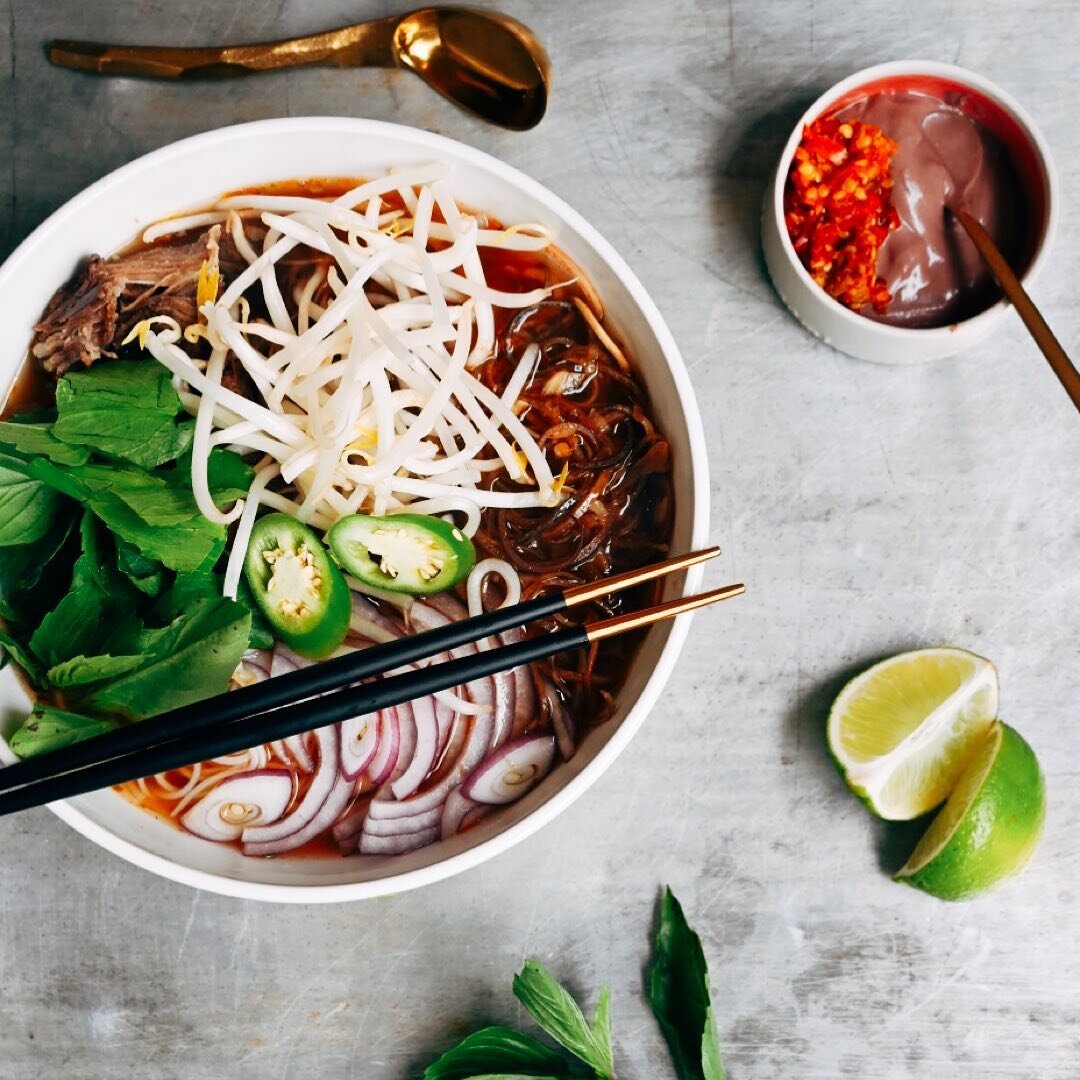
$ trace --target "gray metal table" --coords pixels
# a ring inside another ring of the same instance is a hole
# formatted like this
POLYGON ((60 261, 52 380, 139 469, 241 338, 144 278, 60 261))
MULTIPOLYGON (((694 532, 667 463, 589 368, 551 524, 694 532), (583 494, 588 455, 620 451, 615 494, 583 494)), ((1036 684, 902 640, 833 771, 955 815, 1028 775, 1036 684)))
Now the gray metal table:
POLYGON ((726 549, 718 577, 748 581, 748 597, 699 619, 667 695, 629 751, 569 813, 512 852, 456 880, 388 900, 329 908, 271 907, 219 898, 162 881, 96 849, 43 810, 0 822, 0 1073, 5 1077, 403 1078, 478 1021, 519 1019, 509 980, 526 955, 539 956, 589 1000, 610 982, 621 1077, 646 1079, 673 1075, 640 989, 657 886, 672 882, 704 939, 731 1078, 1074 1078, 1080 1068, 1077 670, 1080 606, 1077 416, 1015 320, 982 349, 940 366, 892 369, 849 360, 810 340, 781 307, 765 278, 757 246, 758 203, 771 161, 800 108, 833 80, 865 64, 913 54, 961 63, 1000 81, 1036 116, 1055 152, 1063 187, 1062 228, 1037 296, 1066 346, 1080 344, 1080 133, 1075 114, 1080 8, 1071 0, 892 5, 628 0, 622 3, 506 3, 549 43, 557 82, 548 118, 531 134, 500 133, 458 114, 406 73, 315 71, 201 86, 96 80, 49 68, 41 44, 53 35, 189 43, 281 36, 389 13, 389 3, 4 0, 0 14, 0 187, 5 251, 64 200, 111 168, 176 138, 227 123, 270 116, 334 113, 390 119, 438 130, 501 156, 564 196, 615 244, 653 293, 689 363, 707 425, 713 481, 713 538, 726 549), (982 901, 951 907, 891 883, 879 864, 896 866, 896 845, 845 791, 822 752, 823 713, 845 674, 890 651, 944 641, 975 649, 1000 665, 1004 715, 1029 737, 1047 770, 1050 805, 1046 839, 1024 878, 982 901))

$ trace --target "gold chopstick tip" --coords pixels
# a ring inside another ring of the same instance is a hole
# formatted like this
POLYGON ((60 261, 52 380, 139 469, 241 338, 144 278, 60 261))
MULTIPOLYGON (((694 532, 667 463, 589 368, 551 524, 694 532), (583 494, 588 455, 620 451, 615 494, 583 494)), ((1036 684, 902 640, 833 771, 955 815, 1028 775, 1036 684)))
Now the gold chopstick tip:
POLYGON ((742 583, 735 583, 704 593, 676 599, 647 609, 618 616, 585 626, 585 631, 590 641, 597 641, 617 634, 642 628, 677 616, 745 593, 747 587, 742 583))
POLYGON ((671 574, 714 558, 722 552, 717 545, 708 548, 678 556, 616 575, 564 589, 564 595, 568 608, 671 574))

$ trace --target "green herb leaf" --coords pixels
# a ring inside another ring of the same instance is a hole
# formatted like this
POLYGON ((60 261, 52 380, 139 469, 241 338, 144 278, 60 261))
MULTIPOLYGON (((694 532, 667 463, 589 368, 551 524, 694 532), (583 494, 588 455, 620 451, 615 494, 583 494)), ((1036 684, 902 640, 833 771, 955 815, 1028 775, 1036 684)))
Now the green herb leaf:
POLYGON ((46 672, 45 679, 51 686, 62 689, 83 686, 115 677, 133 670, 142 665, 145 659, 142 655, 114 655, 105 654, 92 656, 79 655, 52 667, 46 672))
POLYGON ((610 1038, 610 1018, 609 991, 603 990, 593 1025, 588 1024, 579 1006, 570 995, 539 962, 530 959, 513 981, 513 992, 541 1027, 559 1043, 591 1067, 598 1077, 607 1079, 614 1076, 613 1055, 610 1038))
POLYGON ((123 675, 91 694, 87 701, 95 709, 137 719, 163 712, 225 691, 247 645, 250 632, 250 614, 242 605, 219 597, 195 602, 186 614, 162 630, 144 630, 138 642, 139 649, 131 648, 130 652, 142 651, 148 659, 142 667, 123 675))
POLYGON ((272 649, 276 641, 273 631, 268 621, 257 605, 246 577, 242 576, 239 582, 236 599, 250 610, 252 618, 251 631, 249 641, 249 648, 256 649, 272 649))
POLYGON ((118 539, 116 543, 116 567, 138 591, 151 598, 157 598, 165 588, 166 580, 166 572, 163 564, 156 560, 147 557, 132 544, 118 539))
POLYGON ((54 527, 64 508, 64 500, 58 493, 40 482, 0 464, 0 547, 35 543, 47 535, 54 527))
MULTIPOLYGON (((214 447, 210 453, 207 465, 208 484, 215 502, 220 508, 227 509, 237 500, 246 496, 254 476, 254 471, 238 454, 221 447, 214 447)), ((171 481, 186 491, 191 490, 191 472, 192 452, 189 450, 177 460, 176 465, 168 474, 171 481)))
POLYGON ((563 1080, 574 1075, 567 1062, 557 1053, 531 1037, 508 1027, 492 1026, 477 1031, 446 1052, 423 1072, 423 1080, 478 1080, 482 1077, 528 1077, 546 1080, 563 1080))
POLYGON ((218 599, 222 596, 223 580, 220 575, 212 572, 187 572, 177 573, 171 587, 159 597, 152 609, 153 616, 161 622, 168 624, 186 614, 201 601, 218 599))
POLYGON ((116 725, 110 721, 98 718, 92 718, 39 703, 8 742, 12 750, 19 758, 26 758, 53 751, 94 736, 113 730, 116 725))
POLYGON ((70 589, 54 608, 44 616, 30 639, 30 647, 46 666, 52 668, 74 657, 94 655, 100 652, 106 622, 112 623, 133 611, 135 593, 127 588, 107 557, 103 547, 108 541, 100 536, 98 524, 93 514, 87 511, 83 515, 80 527, 82 553, 74 565, 70 589))
POLYGON ((224 548, 225 532, 222 527, 208 521, 195 509, 190 518, 170 525, 152 524, 130 505, 131 496, 127 501, 114 492, 100 490, 89 499, 90 508, 119 538, 135 546, 148 558, 156 559, 170 569, 187 572, 208 569, 214 565, 224 548))
POLYGON ((35 544, 0 547, 0 616, 10 623, 37 622, 41 611, 51 609, 62 595, 58 590, 66 587, 69 581, 75 553, 74 545, 67 545, 76 517, 67 508, 49 533, 35 544))
POLYGON ((670 1048, 679 1080, 725 1080, 714 1016, 712 1012, 708 972, 700 938, 689 926, 681 908, 669 887, 662 899, 659 928, 651 971, 650 996, 652 1007, 670 1048))
POLYGON ((52 424, 46 423, 9 422, 0 422, 0 443, 14 448, 23 454, 44 456, 57 463, 69 465, 77 465, 86 463, 90 456, 89 451, 82 447, 72 446, 56 438, 52 431, 52 424))
POLYGON ((41 457, 19 458, 15 453, 0 454, 0 547, 5 543, 25 543, 44 534, 56 513, 57 491, 85 504, 118 536, 171 569, 187 571, 212 568, 224 548, 225 529, 202 516, 190 491, 158 475, 126 465, 108 466, 92 462, 79 466, 59 466, 41 457), (40 483, 54 489, 46 495, 53 503, 43 504, 40 483), (34 535, 25 531, 35 521, 43 522, 34 535), (22 513, 13 522, 8 505, 22 513), (24 504, 33 495, 39 502, 27 508, 24 504))
POLYGON ((30 651, 17 639, 5 631, 0 630, 0 667, 3 667, 9 657, 21 667, 35 684, 40 684, 41 678, 40 666, 30 651))
POLYGON ((170 373, 158 364, 141 361, 117 361, 96 366, 90 371, 69 373, 57 382, 56 399, 58 418, 51 431, 56 438, 66 443, 88 448, 110 457, 120 458, 144 468, 151 468, 175 459, 191 445, 194 425, 188 420, 178 424, 176 419, 182 410, 181 401, 172 386, 170 373))
POLYGON ((93 653, 100 636, 100 629, 108 610, 108 596, 95 581, 89 580, 74 585, 53 610, 45 615, 29 642, 32 651, 46 666, 51 668, 74 656, 93 653))

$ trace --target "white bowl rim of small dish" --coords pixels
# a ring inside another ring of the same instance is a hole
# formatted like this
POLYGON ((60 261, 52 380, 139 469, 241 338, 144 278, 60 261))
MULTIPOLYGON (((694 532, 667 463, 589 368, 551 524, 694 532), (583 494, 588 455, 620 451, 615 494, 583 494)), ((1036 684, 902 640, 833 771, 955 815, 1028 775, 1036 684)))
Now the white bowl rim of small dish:
POLYGON ((779 251, 801 285, 818 293, 832 323, 893 345, 916 344, 939 356, 942 347, 952 346, 955 352, 983 338, 1011 305, 1003 297, 985 310, 958 323, 928 328, 906 327, 870 320, 845 306, 820 288, 796 254, 786 230, 783 201, 787 173, 805 126, 823 114, 831 104, 863 86, 894 77, 923 75, 945 79, 968 87, 993 101, 1016 122, 1033 145, 1044 175, 1046 210, 1042 234, 1021 279, 1025 287, 1036 279, 1048 259, 1058 225, 1059 205, 1059 178, 1046 138, 1020 103, 1001 87, 974 71, 939 61, 911 59, 884 62, 855 72, 828 88, 806 109, 794 127, 782 151, 769 187, 770 226, 778 227, 780 238, 779 251), (964 345, 957 342, 958 330, 968 339, 964 345))
MULTIPOLYGON (((264 120, 216 129, 166 145, 108 173, 56 210, 18 246, 0 269, 0 298, 16 274, 29 272, 39 251, 68 224, 92 208, 99 195, 115 184, 155 172, 211 148, 295 133, 404 141, 440 157, 490 173, 496 181, 506 183, 565 222, 589 246, 623 286, 654 336, 678 397, 688 439, 692 489, 676 497, 692 499, 690 543, 696 549, 706 545, 709 527, 709 489, 707 451, 702 424, 689 376, 671 332, 639 280, 615 249, 574 209, 542 185, 493 156, 443 136, 402 125, 363 119, 315 116, 264 120)), ((68 801, 48 804, 58 817, 88 839, 129 862, 174 881, 227 896, 276 902, 309 903, 343 902, 397 893, 439 881, 475 866, 521 842, 566 809, 606 771, 635 735, 663 690, 687 636, 690 615, 674 620, 650 676, 624 718, 612 730, 592 760, 522 819, 461 852, 421 867, 364 881, 306 885, 243 880, 185 865, 115 834, 68 801)), ((703 572, 699 565, 686 573, 684 593, 694 592, 699 585, 703 572)), ((16 759, 0 737, 0 758, 6 764, 16 759)), ((315 163, 304 175, 324 175, 315 163)))

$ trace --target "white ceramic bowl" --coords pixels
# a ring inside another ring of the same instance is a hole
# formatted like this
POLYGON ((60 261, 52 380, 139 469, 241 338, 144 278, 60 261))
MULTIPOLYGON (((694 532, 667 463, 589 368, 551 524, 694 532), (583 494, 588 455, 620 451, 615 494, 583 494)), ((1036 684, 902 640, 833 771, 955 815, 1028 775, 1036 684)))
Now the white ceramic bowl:
POLYGON ((859 71, 831 87, 808 108, 791 133, 766 192, 762 217, 762 241, 767 267, 780 298, 804 326, 827 344, 859 358, 892 363, 909 363, 939 359, 956 354, 986 338, 1005 315, 1009 305, 1003 300, 969 319, 939 328, 917 329, 888 325, 864 317, 841 305, 816 284, 797 257, 786 230, 783 207, 784 186, 805 125, 840 109, 858 96, 888 90, 956 91, 963 95, 961 107, 984 124, 1005 143, 1025 189, 1032 220, 1032 236, 1022 281, 1027 288, 1045 263, 1058 225, 1058 179, 1046 141, 1020 105, 1009 94, 978 74, 948 64, 906 60, 882 64, 859 71))
MULTIPOLYGON (((453 166, 448 182, 461 202, 509 221, 537 221, 553 229, 556 243, 579 265, 602 297, 610 322, 638 362, 659 423, 673 446, 675 499, 674 552, 705 546, 709 520, 706 452, 699 414, 685 367, 671 335, 639 281, 612 247, 576 212, 542 186, 490 156, 443 137, 398 125, 342 118, 303 118, 265 121, 222 129, 181 141, 139 159, 100 180, 57 211, 20 246, 0 271, 0 388, 9 385, 23 360, 36 316, 85 254, 115 252, 158 218, 207 205, 224 191, 275 180, 309 176, 366 176, 397 166, 439 159, 453 166)), ((405 856, 307 859, 250 859, 229 847, 200 840, 153 818, 110 790, 51 805, 56 815, 105 849, 167 878, 227 895, 284 902, 334 902, 398 892, 438 880, 475 865, 521 841, 566 808, 607 769, 637 731, 668 679, 688 629, 686 617, 649 632, 619 697, 616 715, 586 738, 575 755, 521 801, 488 818, 464 835, 405 856)), ((0 672, 0 734, 10 735, 27 711, 28 702, 10 667, 0 672)), ((700 568, 688 574, 684 588, 691 592, 701 580, 700 568)), ((670 582, 667 597, 682 593, 683 583, 670 582)), ((14 760, 6 743, 0 740, 0 757, 14 760)))

